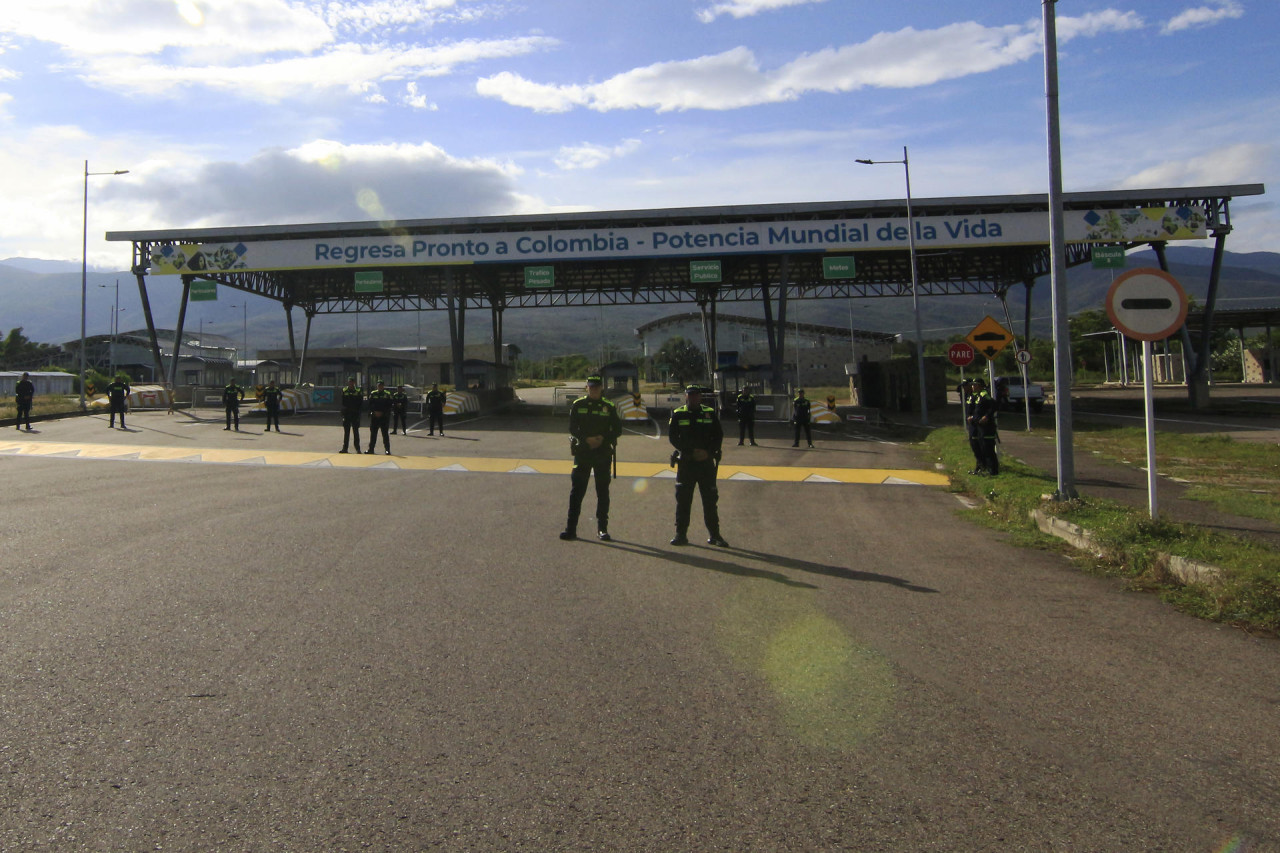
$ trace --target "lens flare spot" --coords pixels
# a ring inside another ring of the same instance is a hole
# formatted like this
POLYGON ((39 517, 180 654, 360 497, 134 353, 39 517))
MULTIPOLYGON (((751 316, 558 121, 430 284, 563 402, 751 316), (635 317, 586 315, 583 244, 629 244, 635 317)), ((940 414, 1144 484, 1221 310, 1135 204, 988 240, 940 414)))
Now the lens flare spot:
POLYGON ((773 696, 780 721, 797 739, 809 746, 842 751, 852 750, 875 734, 892 711, 897 684, 890 663, 879 653, 854 641, 836 621, 822 614, 809 592, 754 589, 743 590, 726 605, 716 626, 721 646, 737 664, 759 676, 773 696))
POLYGON ((179 14, 189 25, 197 27, 203 25, 204 21, 204 14, 193 0, 176 0, 175 4, 179 14))
POLYGON ((637 478, 633 483, 632 488, 634 493, 639 494, 646 492, 649 486, 649 481, 645 478, 637 478))

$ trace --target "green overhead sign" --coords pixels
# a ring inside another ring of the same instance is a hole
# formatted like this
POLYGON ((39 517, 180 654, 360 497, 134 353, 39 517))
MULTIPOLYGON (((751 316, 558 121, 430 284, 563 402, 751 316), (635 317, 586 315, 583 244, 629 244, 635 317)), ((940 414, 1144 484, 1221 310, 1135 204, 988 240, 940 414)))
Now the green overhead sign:
POLYGON ((1123 269, 1126 265, 1125 247, 1121 246, 1094 245, 1091 250, 1092 267, 1099 269, 1123 269))
POLYGON ((554 286, 555 278, 553 266, 530 266, 524 268, 524 287, 529 288, 549 288, 554 286))
POLYGON ((855 257, 851 256, 842 256, 838 257, 823 257, 823 275, 825 280, 840 279, 851 279, 856 277, 855 257))
POLYGON ((191 282, 189 293, 189 301, 216 301, 217 297, 216 282, 205 280, 196 280, 191 282))
POLYGON ((354 273, 354 288, 356 293, 379 293, 383 292, 383 275, 381 271, 363 271, 354 273))
POLYGON ((712 261, 691 261, 689 265, 691 283, 720 283, 722 279, 722 269, 720 260, 712 261))

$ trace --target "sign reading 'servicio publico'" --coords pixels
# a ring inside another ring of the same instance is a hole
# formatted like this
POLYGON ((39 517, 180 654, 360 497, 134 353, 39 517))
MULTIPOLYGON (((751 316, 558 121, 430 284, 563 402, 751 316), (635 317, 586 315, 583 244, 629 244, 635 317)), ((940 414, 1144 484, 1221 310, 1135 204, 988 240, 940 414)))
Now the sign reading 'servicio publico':
POLYGON ((722 279, 722 271, 721 262, 717 260, 704 261, 690 261, 690 283, 720 283, 722 279))
MULTIPOLYGON (((771 253, 836 252, 906 249, 910 237, 904 217, 869 219, 781 221, 569 230, 373 236, 323 239, 244 241, 231 243, 156 245, 151 254, 151 275, 186 274, 208 271, 248 271, 514 262, 549 263, 561 260, 588 260, 771 253)), ((1065 213, 1066 241, 1074 243, 1123 243, 1204 238, 1208 234, 1203 206, 1072 210, 1065 213)), ((1047 243, 1049 218, 1038 212, 915 217, 914 221, 916 249, 1047 243)))

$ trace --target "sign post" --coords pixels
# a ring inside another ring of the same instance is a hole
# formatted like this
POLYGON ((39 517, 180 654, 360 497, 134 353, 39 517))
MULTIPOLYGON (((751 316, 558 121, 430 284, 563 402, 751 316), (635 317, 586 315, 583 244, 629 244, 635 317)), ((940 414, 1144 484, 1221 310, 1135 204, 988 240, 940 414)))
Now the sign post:
POLYGON ((965 379, 964 368, 973 362, 976 356, 973 346, 967 342, 962 341, 950 345, 948 349, 948 359, 954 365, 960 368, 960 397, 962 426, 967 427, 966 410, 966 402, 964 394, 964 387, 965 379))
POLYGON ((1152 370, 1152 342, 1167 338, 1184 326, 1187 310, 1187 299, 1184 289, 1174 277, 1159 269, 1141 268, 1124 273, 1113 282, 1106 299, 1107 313, 1114 326, 1127 337, 1142 341, 1143 377, 1146 430, 1148 489, 1150 518, 1155 519, 1158 513, 1152 370))

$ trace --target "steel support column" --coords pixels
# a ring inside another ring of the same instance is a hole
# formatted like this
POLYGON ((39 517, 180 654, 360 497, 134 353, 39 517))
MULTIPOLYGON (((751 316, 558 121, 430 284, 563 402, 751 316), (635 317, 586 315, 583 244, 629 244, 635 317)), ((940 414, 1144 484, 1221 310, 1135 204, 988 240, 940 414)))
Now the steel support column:
POLYGON ((148 332, 149 339, 155 364, 155 374, 162 382, 165 374, 160 348, 157 340, 155 327, 145 282, 145 276, 141 273, 137 273, 136 278, 138 283, 141 303, 148 332))
POLYGON ((181 298, 177 324, 175 331, 174 344, 168 379, 168 385, 171 391, 177 388, 176 377, 181 350, 186 313, 189 300, 191 277, 182 276, 183 290, 181 298))

